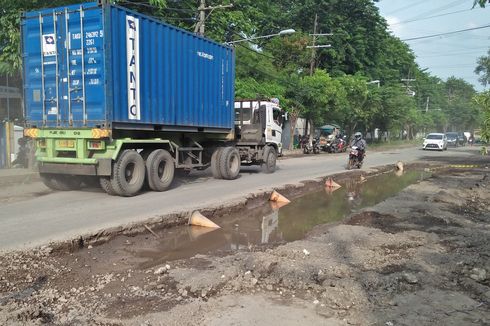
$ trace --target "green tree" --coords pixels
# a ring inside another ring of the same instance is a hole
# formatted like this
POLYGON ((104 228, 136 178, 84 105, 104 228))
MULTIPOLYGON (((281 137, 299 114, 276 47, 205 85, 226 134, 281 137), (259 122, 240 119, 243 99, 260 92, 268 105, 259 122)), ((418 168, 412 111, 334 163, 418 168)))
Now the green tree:
POLYGON ((472 100, 476 93, 476 92, 473 86, 462 79, 451 77, 445 82, 445 87, 447 95, 447 107, 445 111, 447 113, 449 126, 451 130, 455 131, 470 130, 474 128, 480 123, 479 115, 480 116, 478 108, 472 100))
POLYGON ((337 78, 341 87, 339 94, 342 94, 338 103, 337 112, 340 122, 345 127, 348 134, 351 134, 356 131, 360 127, 365 128, 372 119, 375 113, 370 104, 367 80, 365 77, 358 75, 346 75, 337 78))
POLYGON ((481 75, 478 80, 483 86, 487 86, 490 82, 490 51, 489 49, 487 53, 489 55, 485 56, 482 56, 477 59, 477 65, 474 71, 476 75, 481 75))
POLYGON ((490 91, 486 91, 479 94, 474 97, 474 102, 480 107, 482 114, 483 118, 481 123, 482 133, 482 140, 486 142, 490 142, 490 91))

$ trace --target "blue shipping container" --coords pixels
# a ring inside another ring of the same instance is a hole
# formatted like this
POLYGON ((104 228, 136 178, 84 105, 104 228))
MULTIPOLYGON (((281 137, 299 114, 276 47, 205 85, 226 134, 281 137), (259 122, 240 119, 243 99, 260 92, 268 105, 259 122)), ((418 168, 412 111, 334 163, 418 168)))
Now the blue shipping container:
POLYGON ((234 54, 233 49, 125 8, 113 5, 101 6, 95 2, 25 13, 22 21, 22 40, 24 64, 24 75, 25 115, 28 126, 63 128, 105 127, 109 128, 204 131, 224 131, 233 128, 234 108, 234 54))

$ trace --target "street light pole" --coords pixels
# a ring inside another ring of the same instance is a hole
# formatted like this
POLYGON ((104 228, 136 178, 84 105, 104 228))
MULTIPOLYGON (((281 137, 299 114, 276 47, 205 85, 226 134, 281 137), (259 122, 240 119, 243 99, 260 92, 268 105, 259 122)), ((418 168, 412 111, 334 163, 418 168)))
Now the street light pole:
POLYGON ((261 36, 249 38, 245 38, 240 40, 235 41, 227 42, 224 44, 230 45, 243 42, 255 40, 259 39, 270 38, 276 36, 280 36, 287 35, 295 33, 295 30, 293 29, 285 29, 287 30, 282 30, 279 32, 275 34, 273 34, 261 36))
POLYGON ((367 84, 377 84, 378 89, 380 86, 380 80, 374 80, 372 81, 367 82, 367 84))

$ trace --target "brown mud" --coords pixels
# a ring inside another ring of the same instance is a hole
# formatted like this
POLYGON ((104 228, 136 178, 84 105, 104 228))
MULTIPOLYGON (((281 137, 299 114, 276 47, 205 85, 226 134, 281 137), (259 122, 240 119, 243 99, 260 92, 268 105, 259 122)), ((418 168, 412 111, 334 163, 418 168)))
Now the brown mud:
MULTIPOLYGON (((173 237, 168 226, 151 225, 158 239, 151 232, 110 235, 111 241, 100 245, 100 238, 82 240, 83 248, 67 252, 68 246, 38 248, 28 252, 13 252, 0 255, 0 325, 57 324, 62 325, 243 325, 488 325, 490 321, 490 171, 481 166, 482 160, 474 158, 481 168, 473 169, 456 168, 433 173, 431 178, 410 185, 397 194, 372 206, 354 210, 346 219, 309 228, 304 239, 288 242, 283 237, 273 244, 250 241, 252 232, 209 232, 202 230, 183 232, 173 237), (203 237, 201 252, 183 257, 181 244, 203 237), (223 250, 222 243, 238 247, 223 250), (172 241, 178 244, 171 251, 172 241), (243 242, 244 233, 249 237, 243 242)), ((220 215, 246 214, 263 205, 268 193, 250 198, 239 206, 203 211, 205 215, 216 218, 220 215)), ((323 180, 282 189, 282 193, 293 199, 308 191, 314 192, 324 185, 323 180)), ((357 176, 336 176, 336 181, 345 186, 352 178, 361 178, 357 176)), ((181 224, 185 216, 175 217, 174 224, 181 224)), ((238 219, 239 230, 249 228, 238 219)))

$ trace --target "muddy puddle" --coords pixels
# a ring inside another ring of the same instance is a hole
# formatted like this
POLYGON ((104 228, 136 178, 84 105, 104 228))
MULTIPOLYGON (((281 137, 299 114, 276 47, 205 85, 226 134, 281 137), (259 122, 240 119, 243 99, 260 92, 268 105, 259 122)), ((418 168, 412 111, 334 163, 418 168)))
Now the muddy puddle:
POLYGON ((113 241, 112 248, 120 248, 135 267, 146 269, 175 260, 189 258, 199 254, 206 254, 223 255, 242 250, 256 250, 278 245, 282 243, 303 239, 308 232, 316 225, 340 221, 353 212, 362 208, 372 206, 396 194, 409 185, 429 177, 430 173, 418 171, 407 171, 401 176, 396 176, 391 173, 376 176, 363 180, 356 178, 341 183, 342 187, 333 192, 325 190, 312 192, 295 199, 288 205, 278 208, 268 203, 259 208, 249 209, 243 209, 240 213, 213 218, 214 222, 222 227, 218 229, 214 229, 184 225, 158 231, 158 238, 148 234, 144 236, 128 237, 122 237, 113 241))

